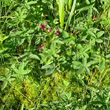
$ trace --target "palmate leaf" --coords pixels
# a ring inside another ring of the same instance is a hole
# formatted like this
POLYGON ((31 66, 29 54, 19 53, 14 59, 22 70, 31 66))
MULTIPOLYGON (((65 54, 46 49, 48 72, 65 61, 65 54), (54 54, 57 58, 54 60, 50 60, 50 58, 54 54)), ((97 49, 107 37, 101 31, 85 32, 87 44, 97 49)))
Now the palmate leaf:
MULTIPOLYGON (((14 66, 16 65, 12 65, 12 69, 14 70, 16 74, 20 74, 25 75, 29 73, 30 73, 31 70, 27 69, 25 69, 26 66, 28 62, 23 62, 19 65, 18 69, 14 66)), ((14 76, 16 76, 15 74, 14 76)))
POLYGON ((4 82, 3 83, 1 90, 4 90, 8 84, 12 84, 10 83, 15 80, 15 78, 11 78, 12 75, 9 73, 4 77, 5 76, 0 76, 0 81, 4 82))
POLYGON ((5 78, 2 76, 0 76, 0 81, 4 81, 5 78))

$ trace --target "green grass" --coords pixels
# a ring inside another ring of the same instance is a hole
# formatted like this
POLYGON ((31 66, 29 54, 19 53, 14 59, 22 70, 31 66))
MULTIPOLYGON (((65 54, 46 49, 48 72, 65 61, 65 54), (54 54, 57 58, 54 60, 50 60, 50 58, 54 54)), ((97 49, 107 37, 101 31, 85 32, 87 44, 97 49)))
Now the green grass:
POLYGON ((110 56, 110 15, 109 17, 110 9, 109 0, 55 0, 13 0, 1 0, 0 3, 0 110, 110 110, 110 56))

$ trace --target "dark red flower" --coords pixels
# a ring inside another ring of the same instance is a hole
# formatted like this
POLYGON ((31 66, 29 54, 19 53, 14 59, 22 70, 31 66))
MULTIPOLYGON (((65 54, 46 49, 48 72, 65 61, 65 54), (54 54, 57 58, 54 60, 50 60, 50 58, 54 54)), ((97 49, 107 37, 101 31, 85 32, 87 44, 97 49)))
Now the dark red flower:
POLYGON ((42 50, 43 46, 39 46, 38 48, 40 53, 42 50))
POLYGON ((58 37, 60 35, 60 31, 57 30, 55 33, 58 37))
POLYGON ((39 27, 43 30, 47 29, 46 28, 44 24, 43 24, 39 27))

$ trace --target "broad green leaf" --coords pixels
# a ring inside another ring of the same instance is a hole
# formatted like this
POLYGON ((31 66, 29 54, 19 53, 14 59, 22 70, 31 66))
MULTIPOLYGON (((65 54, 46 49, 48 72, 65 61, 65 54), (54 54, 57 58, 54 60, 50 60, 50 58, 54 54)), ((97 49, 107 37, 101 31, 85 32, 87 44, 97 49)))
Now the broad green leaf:
POLYGON ((80 26, 78 27, 79 26, 75 27, 75 29, 81 31, 85 31, 87 29, 84 27, 80 26))
POLYGON ((19 74, 25 75, 29 73, 30 73, 31 70, 27 69, 24 69, 26 66, 28 62, 22 62, 22 64, 21 62, 18 68, 18 69, 14 66, 16 65, 12 65, 12 69, 16 72, 14 73, 17 73, 13 76, 19 76, 17 75, 16 74, 19 74))
POLYGON ((97 59, 96 61, 91 61, 87 63, 87 67, 89 67, 94 64, 97 64, 98 63, 97 59))
POLYGON ((63 44, 65 43, 59 40, 55 40, 55 43, 62 44, 63 44))
POLYGON ((31 1, 26 4, 31 5, 38 3, 37 2, 37 1, 31 1))
POLYGON ((102 43, 104 41, 101 39, 96 39, 97 44, 98 43, 102 43))
POLYGON ((81 65, 82 67, 82 63, 77 61, 73 61, 74 69, 79 69, 80 67, 81 65))
POLYGON ((36 55, 34 54, 31 54, 30 53, 29 58, 39 60, 41 59, 36 55))
POLYGON ((49 69, 45 74, 47 76, 53 74, 53 73, 55 69, 53 68, 49 69))
POLYGON ((81 66, 77 72, 77 74, 80 74, 84 72, 85 71, 85 67, 83 66, 81 66))
POLYGON ((50 65, 49 65, 45 65, 40 68, 42 69, 46 69, 54 67, 50 65))
POLYGON ((105 31, 101 31, 97 33, 97 37, 99 38, 99 37, 103 36, 104 32, 105 31))
POLYGON ((107 57, 105 58, 110 58, 110 54, 109 54, 105 56, 107 57))
POLYGON ((91 36, 96 38, 96 36, 92 31, 88 30, 87 33, 91 36))

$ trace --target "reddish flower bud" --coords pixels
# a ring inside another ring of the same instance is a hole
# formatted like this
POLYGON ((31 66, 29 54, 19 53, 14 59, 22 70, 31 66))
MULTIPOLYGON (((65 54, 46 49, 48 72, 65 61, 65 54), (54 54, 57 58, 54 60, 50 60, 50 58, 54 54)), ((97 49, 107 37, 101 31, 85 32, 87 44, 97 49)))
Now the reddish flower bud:
POLYGON ((51 32, 52 30, 52 28, 48 28, 47 32, 51 32))
POLYGON ((46 44, 46 43, 44 43, 43 45, 45 48, 46 44))
POLYGON ((60 31, 57 30, 55 33, 58 37, 60 35, 60 31))
POLYGON ((47 25, 47 21, 45 21, 45 25, 47 25))
POLYGON ((39 46, 38 48, 40 53, 42 50, 43 46, 39 46))

